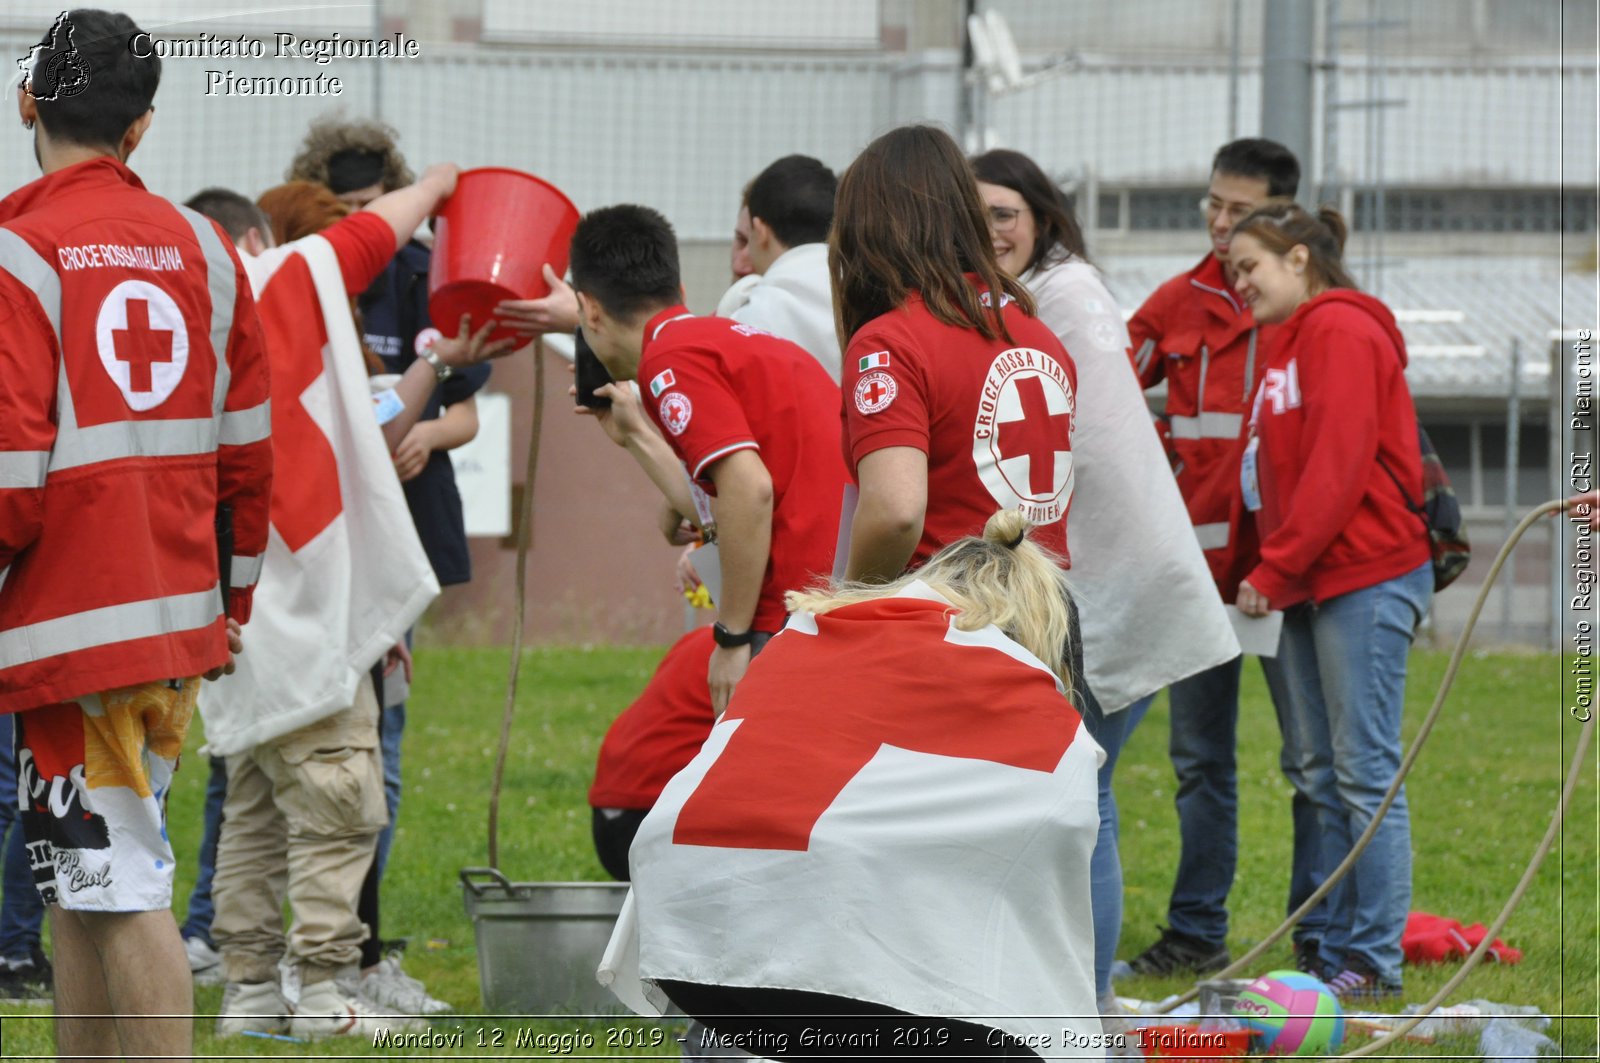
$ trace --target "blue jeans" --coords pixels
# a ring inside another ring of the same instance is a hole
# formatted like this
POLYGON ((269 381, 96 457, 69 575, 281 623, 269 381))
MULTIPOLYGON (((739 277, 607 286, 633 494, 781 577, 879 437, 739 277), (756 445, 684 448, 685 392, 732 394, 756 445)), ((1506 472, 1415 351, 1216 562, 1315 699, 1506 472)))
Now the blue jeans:
POLYGON ((214 949, 215 943, 211 936, 211 927, 214 916, 214 907, 211 893, 227 783, 225 758, 211 756, 203 814, 203 830, 197 878, 189 898, 186 917, 180 929, 181 935, 186 939, 198 937, 214 949))
POLYGON ((394 706, 382 709, 380 719, 380 744, 383 768, 385 794, 388 812, 388 822, 379 836, 375 859, 376 870, 380 882, 384 872, 392 842, 402 795, 401 766, 401 745, 406 719, 406 704, 402 702, 394 706))
POLYGON ((1084 723, 1089 733, 1105 752, 1106 758, 1098 773, 1099 830, 1091 860, 1091 903, 1095 948, 1094 961, 1097 998, 1104 998, 1112 989, 1111 971, 1119 941, 1123 917, 1123 879, 1120 861, 1118 812, 1112 786, 1115 765, 1128 736, 1144 717, 1153 699, 1151 695, 1116 713, 1104 715, 1091 692, 1084 688, 1080 693, 1084 723))
MULTIPOLYGON (((1227 900, 1235 875, 1238 848, 1236 743, 1242 656, 1177 682, 1169 688, 1170 718, 1169 754, 1177 779, 1175 802, 1180 832, 1180 857, 1168 909, 1168 925, 1176 932, 1220 948, 1225 944, 1228 928, 1227 900)), ((1294 911, 1327 876, 1318 842, 1317 817, 1303 773, 1280 659, 1260 658, 1282 738, 1279 766, 1295 789, 1292 801, 1293 848, 1287 911, 1294 911)), ((1295 941, 1320 939, 1327 921, 1327 901, 1310 913, 1294 930, 1295 941)))
POLYGON ((17 780, 13 717, 9 714, 0 714, 0 853, 3 860, 3 894, 0 898, 0 959, 31 959, 33 950, 40 945, 44 906, 35 886, 20 816, 22 801, 17 780))
MULTIPOLYGON (((1302 769, 1308 794, 1317 811, 1324 865, 1330 869, 1348 854, 1355 839, 1367 828, 1402 759, 1401 727, 1407 659, 1417 624, 1426 615, 1432 595, 1432 565, 1424 564, 1404 575, 1287 614, 1280 653, 1288 685, 1294 725, 1303 748, 1302 769)), ((1322 939, 1321 959, 1335 970, 1357 956, 1374 970, 1383 984, 1401 983, 1402 936, 1410 904, 1412 859, 1408 808, 1403 786, 1355 868, 1330 893, 1328 928, 1322 939)))

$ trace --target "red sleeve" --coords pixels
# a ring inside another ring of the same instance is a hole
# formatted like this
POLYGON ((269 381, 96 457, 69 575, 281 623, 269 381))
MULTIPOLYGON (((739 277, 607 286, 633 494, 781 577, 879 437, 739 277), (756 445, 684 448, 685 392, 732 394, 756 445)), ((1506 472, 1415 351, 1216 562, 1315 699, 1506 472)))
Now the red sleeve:
POLYGON ((59 355, 53 332, 31 295, 2 273, 0 285, 0 571, 37 538, 42 527, 44 483, 57 430, 51 414, 54 407, 59 355))
POLYGON ((365 291, 393 258, 398 249, 393 228, 377 214, 359 210, 319 233, 332 245, 340 265, 347 293, 354 296, 365 291))
POLYGON ((639 381, 663 381, 659 396, 651 395, 657 388, 647 384, 640 395, 648 414, 695 481, 709 482, 708 468, 722 458, 741 449, 759 449, 744 409, 734 394, 718 359, 710 352, 686 348, 670 349, 648 359, 648 368, 641 363, 639 381))
POLYGON ((1161 382, 1165 374, 1165 359, 1160 349, 1163 330, 1160 320, 1165 284, 1146 300, 1127 323, 1130 340, 1129 356, 1142 387, 1147 389, 1161 382))
POLYGON ((858 332, 851 340, 842 362, 841 381, 847 461, 853 476, 860 459, 875 451, 898 446, 912 447, 926 454, 929 449, 929 400, 923 350, 910 330, 868 328, 858 332))
POLYGON ((249 282, 231 245, 226 245, 236 265, 236 294, 233 324, 225 357, 231 376, 221 421, 217 454, 219 504, 231 506, 233 513, 233 552, 228 600, 228 615, 242 624, 249 620, 253 591, 267 542, 273 461, 270 434, 270 377, 262 332, 249 282))
POLYGON ((1302 328, 1298 359, 1305 422, 1301 432, 1300 453, 1291 459, 1300 463, 1292 495, 1284 506, 1282 522, 1260 544, 1260 562, 1246 579, 1270 601, 1278 601, 1297 583, 1340 533, 1346 529, 1362 501, 1379 448, 1382 360, 1393 357, 1372 335, 1341 328, 1332 321, 1317 329, 1302 328))

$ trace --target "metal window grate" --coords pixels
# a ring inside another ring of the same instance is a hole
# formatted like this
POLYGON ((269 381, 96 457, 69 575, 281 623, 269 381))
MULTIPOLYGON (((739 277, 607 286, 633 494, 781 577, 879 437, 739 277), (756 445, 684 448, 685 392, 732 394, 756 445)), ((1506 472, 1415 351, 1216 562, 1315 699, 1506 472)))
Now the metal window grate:
MULTIPOLYGON (((1415 233, 1592 233, 1596 231, 1596 202, 1594 189, 1390 189, 1384 191, 1381 222, 1384 231, 1415 233)), ((1354 194, 1353 223, 1356 230, 1371 231, 1378 219, 1374 193, 1362 189, 1354 194)))

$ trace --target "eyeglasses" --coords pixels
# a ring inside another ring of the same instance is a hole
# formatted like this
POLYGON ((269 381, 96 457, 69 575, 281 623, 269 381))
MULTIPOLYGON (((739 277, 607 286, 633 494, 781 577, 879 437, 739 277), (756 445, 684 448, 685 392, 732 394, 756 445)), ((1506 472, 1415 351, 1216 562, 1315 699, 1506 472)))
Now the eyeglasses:
POLYGON ((1009 232, 1015 228, 1022 211, 1014 208, 992 206, 988 208, 989 226, 994 232, 1001 233, 1009 232))
POLYGON ((1198 207, 1208 217, 1219 215, 1224 215, 1233 222, 1238 222, 1254 211, 1257 205, 1234 203, 1225 203, 1207 196, 1198 201, 1198 207))

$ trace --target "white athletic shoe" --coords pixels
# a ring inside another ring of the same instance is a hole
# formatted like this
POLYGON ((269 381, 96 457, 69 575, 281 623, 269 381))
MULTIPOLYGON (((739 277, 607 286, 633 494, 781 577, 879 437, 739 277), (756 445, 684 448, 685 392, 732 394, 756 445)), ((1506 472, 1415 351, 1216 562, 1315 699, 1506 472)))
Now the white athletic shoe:
POLYGON ((335 978, 303 986, 289 1021, 289 1030, 292 1035, 312 1040, 335 1036, 355 1036, 369 1039, 384 1031, 391 1033, 425 1032, 430 1028, 426 1020, 390 1014, 358 993, 352 993, 335 978))
POLYGON ((227 983, 217 1021, 217 1036, 232 1036, 248 1031, 281 1035, 287 1028, 289 1008, 275 981, 252 983, 227 983))
POLYGON ((199 937, 184 938, 184 945, 188 963, 196 985, 212 985, 221 983, 223 974, 221 954, 199 937))
POLYGON ((403 972, 399 954, 391 952, 371 971, 362 975, 359 982, 359 991, 361 995, 383 1007, 406 1015, 436 1015, 453 1011, 452 1005, 430 995, 423 982, 403 972))

